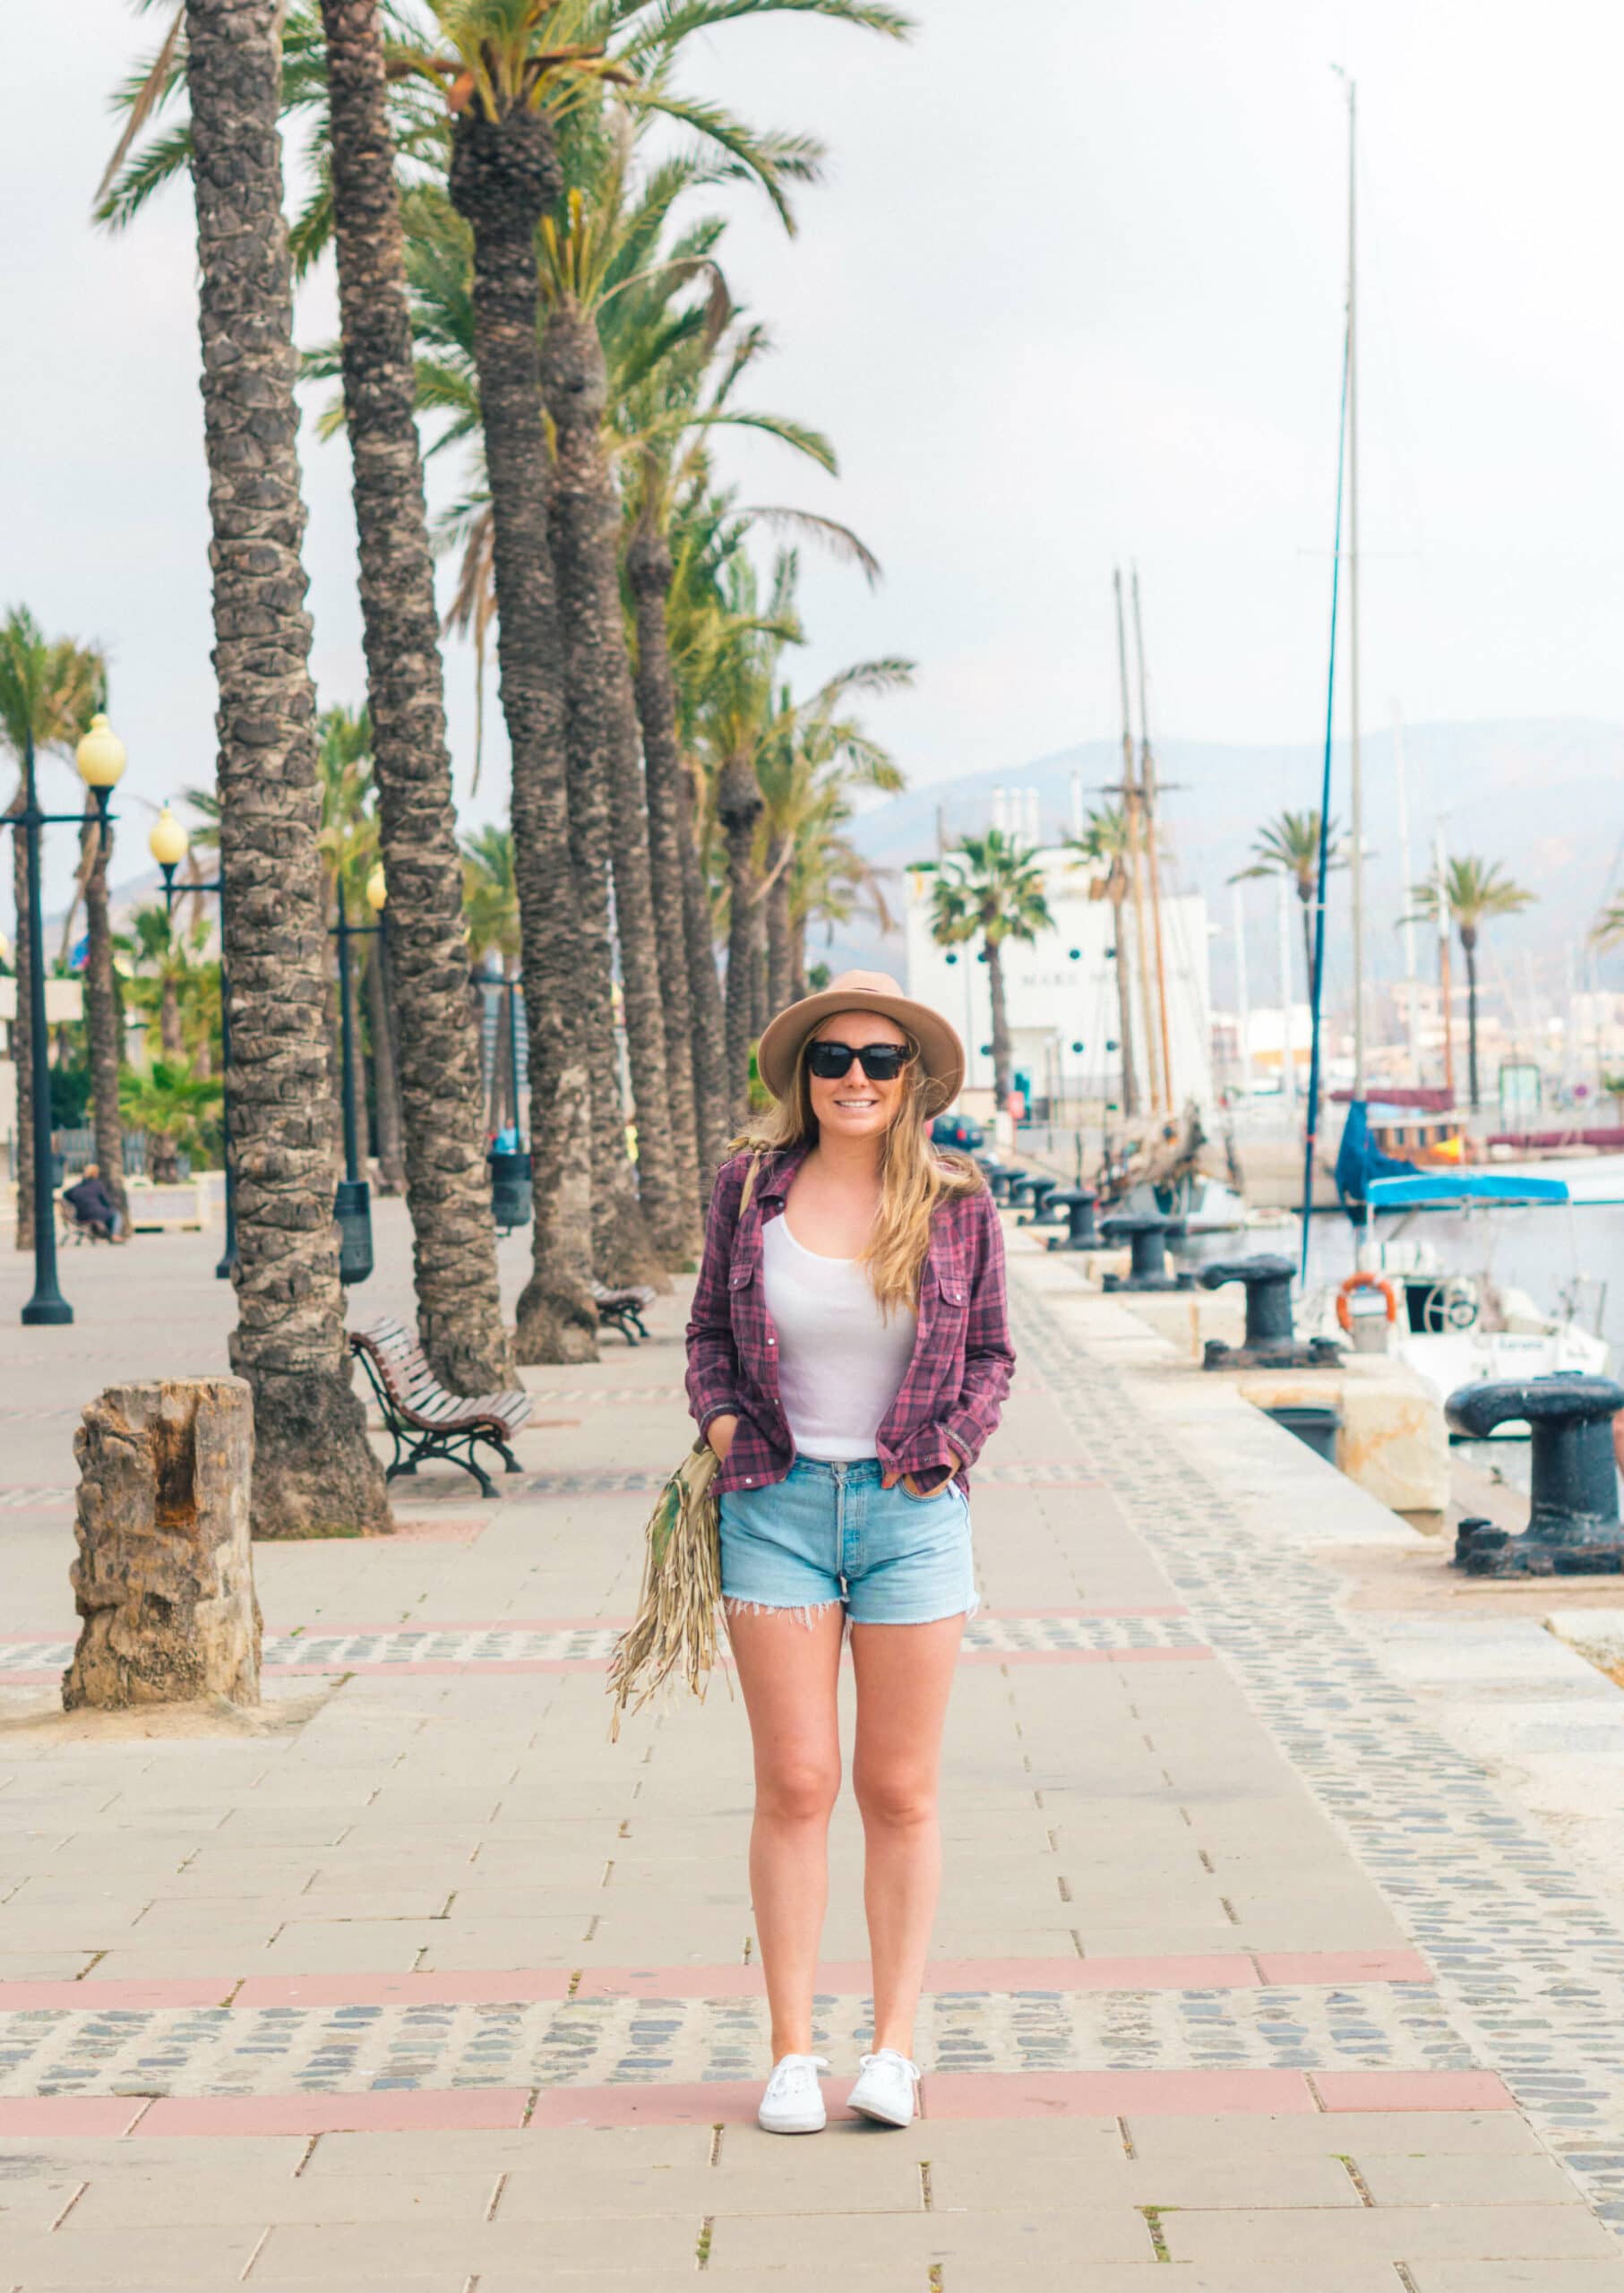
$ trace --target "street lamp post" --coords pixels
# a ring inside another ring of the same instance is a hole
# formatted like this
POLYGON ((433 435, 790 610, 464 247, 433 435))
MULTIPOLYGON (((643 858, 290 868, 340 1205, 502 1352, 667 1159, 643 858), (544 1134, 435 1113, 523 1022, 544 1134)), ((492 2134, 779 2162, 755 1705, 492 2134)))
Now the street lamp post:
MULTIPOLYGON (((39 811, 36 781, 36 756, 31 730, 24 734, 24 806, 12 816, 14 831, 25 837, 26 931, 30 961, 30 1112, 33 1147, 34 1291, 20 1313, 23 1326, 63 1326, 73 1322, 73 1308, 61 1294, 57 1273, 43 937, 40 832, 47 825, 69 824, 82 827, 83 813, 48 815, 39 811)), ((104 715, 98 713, 77 746, 76 761, 82 778, 96 800, 99 832, 104 846, 112 817, 107 810, 110 794, 125 768, 125 751, 104 715)))
POLYGON ((166 803, 149 837, 149 850, 162 872, 166 912, 172 915, 176 899, 193 894, 216 896, 219 903, 219 967, 222 1082, 221 1117, 225 1167, 225 1232, 222 1254, 215 1268, 216 1278, 230 1280, 236 1265, 236 1192, 229 1118, 230 1022, 226 951, 227 890, 222 860, 215 880, 176 884, 176 872, 189 849, 188 833, 166 803))
POLYGON ((373 868, 365 888, 367 900, 378 920, 372 926, 350 923, 341 874, 336 886, 337 922, 329 931, 337 940, 340 1006, 341 1103, 346 1174, 338 1185, 335 1211, 340 1238, 339 1273, 341 1283, 350 1286, 368 1278, 374 1267, 369 1185, 360 1175, 356 1102, 355 1032, 350 953, 350 940, 384 932, 387 888, 382 864, 373 868))

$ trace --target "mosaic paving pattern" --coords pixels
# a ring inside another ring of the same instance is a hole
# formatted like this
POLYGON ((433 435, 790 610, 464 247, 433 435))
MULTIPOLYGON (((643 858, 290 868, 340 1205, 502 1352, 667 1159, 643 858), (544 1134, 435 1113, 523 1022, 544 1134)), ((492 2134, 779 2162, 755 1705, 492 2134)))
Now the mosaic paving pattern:
MULTIPOLYGON (((17 2012, 0 2018, 0 2095, 250 2094, 405 2087, 542 2086, 730 2080, 757 2076, 769 2030, 761 1999, 666 2000, 637 1997, 506 2004, 17 2012)), ((1473 2067, 1471 2049, 1449 2027, 1431 1985, 1376 1985, 1328 1989, 1287 1988, 1064 1994, 1050 1991, 938 1993, 922 2002, 918 2042, 923 2065, 943 2072, 1210 2069, 1456 2070, 1473 2067)), ((846 1994, 817 2001, 813 2043, 836 2059, 852 2060, 872 2033, 872 2002, 846 1994)))
POLYGON ((1474 2066, 1494 2070, 1582 2182, 1597 2213, 1624 2237, 1624 1931, 1540 1833, 1507 1803, 1485 1771, 1438 1734, 1336 1608, 1332 1575, 1284 1545, 1257 1535, 1132 1398, 1123 1380, 1027 1304, 1016 1316, 1024 1359, 1110 1454, 1112 1490, 1285 1753, 1334 1819, 1436 1971, 1439 2009, 1468 2048, 1474 2066))
MULTIPOLYGON (((609 1659, 619 1634, 614 1626, 554 1628, 409 1630, 377 1632, 271 1634, 264 1637, 262 1663, 268 1671, 291 1668, 341 1672, 358 1666, 470 1665, 544 1662, 605 1662, 609 1659)), ((973 1619, 964 1636, 966 1653, 1103 1653, 1140 1648, 1197 1649, 1206 1646, 1199 1627, 1183 1617, 987 1616, 973 1619)), ((0 1679, 8 1672, 64 1670, 73 1658, 72 1641, 38 1639, 0 1643, 0 1679)))
POLYGON ((10 1484, 0 1487, 0 1509, 28 1509, 55 1506, 76 1499, 77 1488, 47 1485, 10 1484))
MULTIPOLYGON (((499 1483, 499 1493, 540 1496, 613 1494, 632 1492, 657 1493, 665 1484, 668 1472, 603 1467, 529 1473, 518 1482, 499 1483)), ((1019 1461, 975 1466, 972 1478, 972 1498, 976 1488, 1075 1488, 1097 1484, 1100 1469, 1091 1457, 1056 1461, 1019 1461)))

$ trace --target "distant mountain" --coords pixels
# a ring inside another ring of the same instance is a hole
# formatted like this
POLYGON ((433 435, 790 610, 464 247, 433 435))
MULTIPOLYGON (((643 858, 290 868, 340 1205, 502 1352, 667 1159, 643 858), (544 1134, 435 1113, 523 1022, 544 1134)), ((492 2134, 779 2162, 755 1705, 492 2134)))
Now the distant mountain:
MULTIPOLYGON (((1624 866, 1624 726, 1562 719, 1474 725, 1424 725, 1405 728, 1403 742, 1409 826, 1409 883, 1427 873, 1435 826, 1450 851, 1495 860, 1538 898, 1529 911, 1491 925, 1484 938, 1484 993, 1505 1005, 1556 1009, 1573 983, 1586 984, 1589 926, 1624 866)), ((1322 754, 1307 745, 1248 747, 1169 738, 1157 751, 1163 838, 1172 881, 1206 894, 1214 929, 1213 989, 1220 1005, 1233 997, 1232 875, 1246 865, 1258 824, 1284 810, 1318 806, 1322 754)), ((1026 764, 912 789, 864 812, 851 833, 875 866, 898 870, 964 834, 988 825, 996 790, 1035 791, 1040 835, 1046 842, 1069 833, 1078 793, 1085 809, 1121 776, 1121 743, 1101 739, 1026 764)), ((1409 906, 1401 855, 1399 796, 1393 731, 1386 726, 1365 734, 1362 748, 1370 978, 1377 983, 1404 976, 1400 919, 1409 906)), ((1244 884, 1250 993, 1257 1003, 1277 993, 1276 894, 1271 883, 1244 884)), ((1328 993, 1333 1003, 1348 993, 1348 876, 1334 874, 1328 918, 1328 993)), ((854 925, 822 959, 900 967, 901 942, 854 925)), ((1333 815, 1345 832, 1348 822, 1346 743, 1333 754, 1333 815)), ((1600 983, 1624 986, 1624 961, 1616 951, 1599 959, 1600 983)), ((1417 970, 1431 975, 1433 949, 1424 928, 1418 931, 1417 970)))

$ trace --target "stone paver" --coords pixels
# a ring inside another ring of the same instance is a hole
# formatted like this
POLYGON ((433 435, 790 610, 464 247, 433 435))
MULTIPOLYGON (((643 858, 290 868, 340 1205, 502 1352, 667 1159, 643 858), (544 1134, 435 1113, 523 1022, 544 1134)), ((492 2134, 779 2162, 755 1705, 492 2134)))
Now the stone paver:
MULTIPOLYGON (((499 1504, 479 1507, 464 1476, 425 1473, 401 1505, 402 1538, 257 1550, 268 1635, 266 1718, 239 1730, 27 1725, 72 1647, 70 1411, 59 1398, 134 1372, 221 1366, 228 1308, 205 1236, 141 1245, 141 1321, 125 1324, 136 1253, 72 1260, 80 1324, 42 1344, 0 1321, 0 1480, 13 1595, 0 1623, 0 2286, 420 2287, 753 2285, 1141 2293, 1169 2265, 1188 2293, 1624 2292, 1623 1931, 1478 1767, 1439 1739, 1276 1510, 1312 1485, 1283 1434, 1226 1479, 1214 1450, 1215 1396, 1168 1374, 1122 1306, 1084 1299, 1074 1269, 1013 1247, 1021 1378, 975 1503, 984 1610, 968 1632, 947 1736, 945 1897, 920 2034, 925 2117, 895 2137, 842 2117, 838 2103, 868 2028, 857 1825, 840 1810, 817 2042, 835 2060, 830 2133, 815 2143, 775 2143, 751 2123, 764 2034, 743 1854, 751 1774, 742 1710, 719 1680, 703 1709, 675 1702, 606 1742, 602 1665, 636 1594, 642 1501, 684 1441, 677 1298, 657 1304, 649 1344, 583 1370, 528 1372, 539 1403, 499 1504)), ((400 1206, 381 1205, 371 1310, 408 1308, 400 1206)), ((518 1241, 503 1252, 510 1297, 526 1270, 518 1241)))

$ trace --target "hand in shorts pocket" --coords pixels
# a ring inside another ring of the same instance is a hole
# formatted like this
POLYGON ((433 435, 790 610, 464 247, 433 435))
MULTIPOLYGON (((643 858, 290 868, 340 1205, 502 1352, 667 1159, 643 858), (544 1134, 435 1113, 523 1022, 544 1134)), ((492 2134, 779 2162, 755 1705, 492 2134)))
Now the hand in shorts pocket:
POLYGON ((928 1487, 921 1487, 919 1475, 910 1473, 897 1477, 888 1477, 885 1485, 889 1487, 899 1487, 904 1495, 916 1502, 932 1502, 946 1494, 953 1485, 952 1469, 942 1469, 942 1478, 928 1487))

